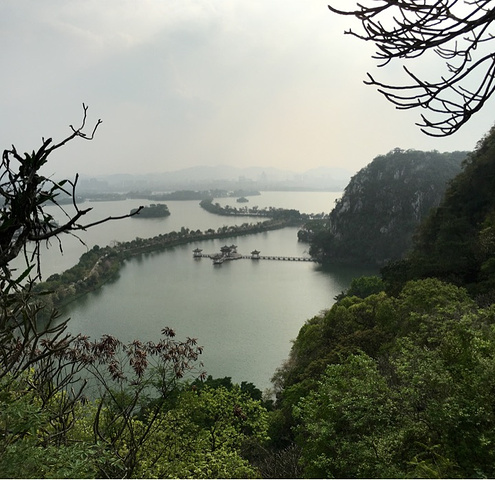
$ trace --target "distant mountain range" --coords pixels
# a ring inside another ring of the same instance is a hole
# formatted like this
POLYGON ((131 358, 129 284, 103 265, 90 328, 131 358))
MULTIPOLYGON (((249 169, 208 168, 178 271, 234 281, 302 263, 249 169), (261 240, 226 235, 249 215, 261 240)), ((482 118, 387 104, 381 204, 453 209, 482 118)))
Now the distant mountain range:
POLYGON ((81 175, 79 186, 79 191, 83 192, 148 191, 172 191, 184 189, 200 190, 215 189, 235 189, 246 188, 262 190, 309 190, 342 191, 350 180, 351 172, 345 169, 332 167, 321 167, 308 170, 303 173, 268 167, 253 167, 241 168, 222 165, 217 166, 197 166, 169 172, 144 174, 143 175, 119 174, 96 176, 81 175))

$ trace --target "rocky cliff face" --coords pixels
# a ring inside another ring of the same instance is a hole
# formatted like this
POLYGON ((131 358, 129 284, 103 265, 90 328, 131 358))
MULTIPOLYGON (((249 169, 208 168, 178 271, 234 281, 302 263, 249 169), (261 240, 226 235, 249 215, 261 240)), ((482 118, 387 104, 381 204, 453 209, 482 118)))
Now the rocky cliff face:
POLYGON ((465 287, 475 298, 480 305, 489 305, 495 302, 495 125, 480 142, 464 163, 462 172, 451 181, 438 208, 433 210, 426 221, 422 223, 415 238, 414 246, 403 262, 387 269, 387 283, 397 289, 404 283, 411 279, 434 277, 465 287))
POLYGON ((442 153, 395 149, 387 154, 376 158, 367 166, 352 177, 341 198, 336 204, 330 215, 330 219, 326 229, 315 236, 311 244, 311 254, 324 262, 364 263, 381 265, 389 261, 401 258, 411 246, 415 229, 433 207, 439 204, 443 196, 448 181, 460 172, 462 160, 466 157, 467 152, 442 153))

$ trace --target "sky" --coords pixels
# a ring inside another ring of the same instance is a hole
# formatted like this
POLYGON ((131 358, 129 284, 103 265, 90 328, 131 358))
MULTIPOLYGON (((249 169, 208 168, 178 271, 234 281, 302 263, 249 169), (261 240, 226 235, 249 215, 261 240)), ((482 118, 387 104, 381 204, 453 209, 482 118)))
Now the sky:
MULTIPOLYGON (((0 1, 0 149, 13 145, 22 152, 39 148, 42 137, 60 140, 71 133, 69 125, 79 126, 82 118, 82 103, 88 105, 88 133, 99 118, 102 122, 93 141, 76 140, 53 154, 49 165, 54 175, 72 176, 76 173, 95 176, 116 173, 144 174, 172 171, 199 165, 216 165, 276 167, 301 172, 322 166, 344 168, 354 173, 378 156, 395 148, 448 151, 471 150, 493 124, 493 100, 452 138, 431 138, 422 133, 414 123, 420 120, 419 110, 398 111, 372 87, 362 84, 368 71, 381 80, 405 82, 400 65, 385 69, 376 67, 373 45, 342 33, 354 24, 352 18, 331 14, 325 0, 4 0, 0 1)), ((422 68, 432 74, 440 62, 432 62, 422 68)))

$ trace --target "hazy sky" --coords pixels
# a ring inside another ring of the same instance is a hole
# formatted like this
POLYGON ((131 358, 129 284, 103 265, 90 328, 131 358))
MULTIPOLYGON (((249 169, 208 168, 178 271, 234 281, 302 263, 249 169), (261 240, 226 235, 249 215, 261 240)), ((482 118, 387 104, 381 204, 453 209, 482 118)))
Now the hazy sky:
MULTIPOLYGON (((0 0, 0 146, 2 150, 13 144, 22 151, 38 148, 42 137, 62 138, 70 132, 68 124, 79 125, 84 101, 89 107, 89 125, 101 118, 103 122, 93 142, 77 141, 54 156, 50 167, 58 174, 152 173, 199 165, 270 166, 302 171, 319 166, 338 166, 356 172, 375 157, 396 147, 446 151, 472 149, 493 124, 493 101, 453 138, 437 139, 424 136, 414 124, 419 118, 419 111, 398 111, 371 87, 362 84, 366 71, 376 72, 372 46, 342 33, 353 24, 351 19, 331 15, 324 0, 0 0)), ((379 70, 379 79, 404 78, 398 66, 379 70)), ((425 69, 431 73, 436 63, 425 69)))

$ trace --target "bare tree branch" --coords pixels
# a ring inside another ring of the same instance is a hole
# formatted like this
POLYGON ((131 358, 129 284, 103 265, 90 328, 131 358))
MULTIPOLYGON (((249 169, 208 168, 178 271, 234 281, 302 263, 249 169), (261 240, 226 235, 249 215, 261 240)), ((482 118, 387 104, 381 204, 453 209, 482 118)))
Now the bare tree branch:
POLYGON ((379 61, 380 68, 395 60, 410 61, 419 57, 432 50, 444 61, 447 74, 434 81, 421 80, 404 65, 404 70, 412 83, 400 86, 387 84, 376 80, 369 74, 366 84, 372 85, 399 109, 423 108, 430 113, 421 115, 422 121, 417 124, 425 134, 432 136, 449 136, 456 132, 476 113, 483 107, 495 90, 495 52, 488 51, 487 43, 495 39, 491 31, 495 17, 495 0, 369 0, 358 3, 354 9, 342 8, 334 6, 341 0, 336 0, 328 7, 333 13, 354 17, 361 22, 361 32, 348 30, 344 33, 375 44, 377 51, 373 57, 379 61))
POLYGON ((99 126, 102 122, 98 120, 89 135, 84 132, 87 122, 88 107, 83 103, 83 117, 80 126, 76 128, 70 125, 72 133, 58 143, 53 143, 51 139, 42 139, 42 146, 36 151, 20 155, 14 146, 3 151, 0 167, 0 200, 4 201, 0 208, 0 280, 10 277, 10 270, 6 266, 23 251, 26 258, 28 258, 26 247, 30 241, 34 243, 31 259, 37 262, 37 275, 41 276, 39 257, 41 242, 54 237, 60 240, 58 235, 84 230, 111 220, 127 218, 139 212, 142 207, 136 212, 116 217, 110 217, 83 225, 77 222, 92 209, 80 209, 77 204, 76 189, 78 174, 73 181, 67 180, 56 182, 42 175, 39 170, 47 163, 49 155, 76 138, 92 140, 99 126), (46 212, 45 206, 52 204, 62 210, 68 219, 63 225, 57 225, 52 216, 46 212), (71 197, 75 213, 69 215, 58 202, 56 197, 62 193, 71 197))

